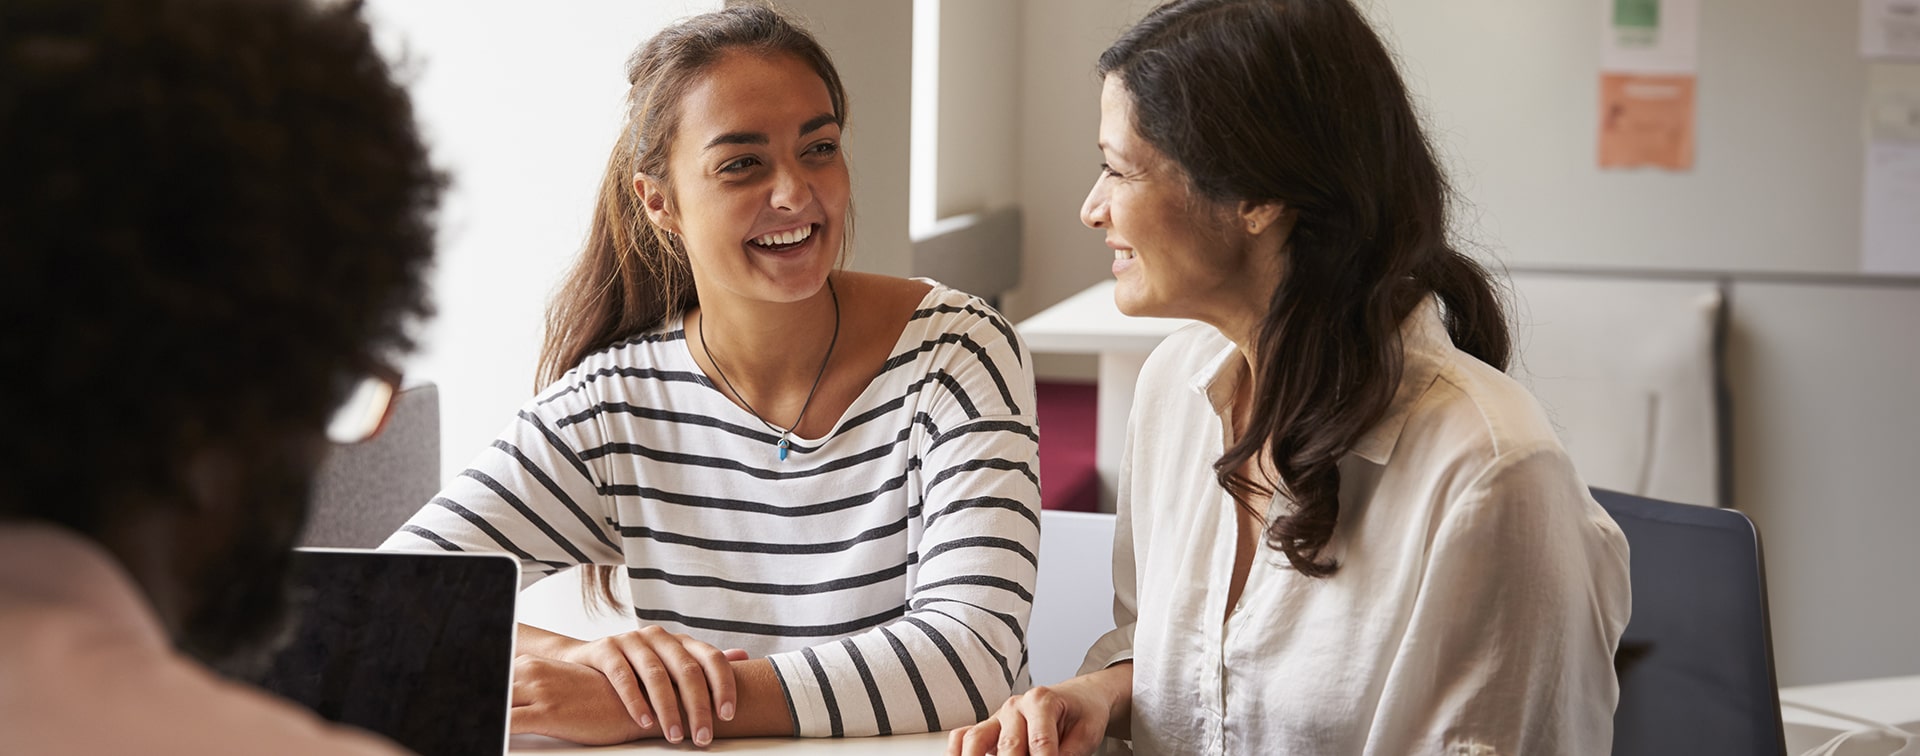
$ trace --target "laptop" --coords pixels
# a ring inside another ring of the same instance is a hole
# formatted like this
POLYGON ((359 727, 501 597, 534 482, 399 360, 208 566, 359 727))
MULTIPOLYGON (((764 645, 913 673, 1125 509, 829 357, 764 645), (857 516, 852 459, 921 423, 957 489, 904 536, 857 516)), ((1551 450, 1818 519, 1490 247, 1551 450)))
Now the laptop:
POLYGON ((423 756, 463 756, 504 753, 507 745, 511 671, 520 565, 510 555, 433 552, 388 552, 346 549, 297 549, 292 568, 295 623, 290 640, 253 683, 310 708, 325 719, 375 732, 423 756))

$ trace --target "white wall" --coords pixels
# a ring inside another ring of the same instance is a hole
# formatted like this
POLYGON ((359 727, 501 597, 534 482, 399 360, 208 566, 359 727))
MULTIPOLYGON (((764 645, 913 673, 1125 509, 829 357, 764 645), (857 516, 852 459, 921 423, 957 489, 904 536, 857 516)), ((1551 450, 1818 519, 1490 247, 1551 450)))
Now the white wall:
MULTIPOLYGON (((1112 258, 1099 233, 1082 226, 1078 218, 1079 209, 1097 173, 1101 158, 1096 146, 1099 121, 1099 81, 1095 74, 1096 59, 1121 33, 1156 3, 1145 0, 1028 0, 1021 4, 1018 198, 1022 206, 1025 231, 1021 284, 1003 303, 1006 314, 1016 322, 1109 276, 1112 258)), ((1092 359, 1036 354, 1035 367, 1041 377, 1091 380, 1094 371, 1092 359)))
POLYGON ((779 0, 777 5, 802 19, 833 58, 848 96, 849 125, 844 134, 845 153, 851 165, 855 222, 854 251, 849 268, 897 276, 911 275, 911 250, 908 231, 913 3, 902 0, 779 0))
POLYGON ((405 365, 410 381, 429 380, 441 385, 442 474, 455 475, 502 429, 532 392, 546 302, 553 286, 581 247, 602 168, 619 127, 626 84, 624 62, 637 45, 675 18, 718 7, 718 0, 583 0, 539 6, 498 0, 371 0, 370 11, 384 49, 405 51, 414 73, 411 90, 436 161, 452 173, 453 185, 443 213, 441 243, 431 285, 439 315, 422 331, 422 349, 405 365))
POLYGON ((1858 2, 1835 0, 1702 0, 1695 168, 1690 172, 1602 171, 1595 167, 1602 4, 1594 1, 1523 3, 1506 0, 1363 0, 1396 50, 1453 177, 1481 221, 1467 232, 1515 264, 1585 264, 1743 271, 1858 272, 1863 119, 1867 65, 1858 57, 1858 2))
MULTIPOLYGON (((936 172, 935 219, 994 209, 1017 202, 1016 169, 1020 162, 1018 131, 1021 47, 1017 42, 1020 29, 1020 4, 1012 0, 948 0, 937 3, 939 11, 936 172)), ((975 292, 986 296, 996 292, 975 292)))
POLYGON ((1729 342, 1728 369, 1734 383, 1733 426, 1734 501, 1755 520, 1763 536, 1777 665, 1783 685, 1920 673, 1920 647, 1914 643, 1920 623, 1920 429, 1920 341, 1912 333, 1920 318, 1920 286, 1818 285, 1755 282, 1734 286, 1730 300, 1736 316, 1729 342))

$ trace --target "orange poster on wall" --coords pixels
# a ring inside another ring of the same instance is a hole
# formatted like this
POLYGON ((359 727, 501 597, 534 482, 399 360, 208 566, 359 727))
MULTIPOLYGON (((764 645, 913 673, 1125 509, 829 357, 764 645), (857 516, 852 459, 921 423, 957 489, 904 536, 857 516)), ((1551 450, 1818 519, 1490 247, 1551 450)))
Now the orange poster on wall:
POLYGON ((1599 132, 1599 164, 1601 168, 1651 167, 1672 170, 1690 170, 1694 156, 1695 112, 1695 76, 1618 73, 1603 73, 1601 80, 1601 122, 1599 132))

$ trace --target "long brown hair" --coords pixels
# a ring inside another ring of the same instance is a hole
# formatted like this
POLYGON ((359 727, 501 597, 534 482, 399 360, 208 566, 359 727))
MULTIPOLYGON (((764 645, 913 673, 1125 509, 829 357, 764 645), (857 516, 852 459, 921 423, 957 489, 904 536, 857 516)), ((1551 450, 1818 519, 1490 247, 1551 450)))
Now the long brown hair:
POLYGON ((1273 293, 1253 344, 1258 366, 1252 417, 1244 434, 1213 464, 1218 483, 1259 516, 1251 502, 1275 492, 1237 471, 1265 449, 1292 509, 1268 524, 1264 539, 1305 576, 1330 577, 1339 566, 1323 553, 1338 523, 1339 459, 1383 416, 1397 388, 1402 363, 1399 324, 1422 299, 1437 294, 1450 337, 1457 347, 1502 371, 1508 363, 1510 342, 1505 316, 1487 271, 1451 246, 1446 225, 1449 189, 1388 50, 1349 0, 1179 0, 1157 7, 1101 55, 1100 75, 1117 76, 1132 99, 1135 131, 1181 167, 1195 192, 1215 203, 1279 201, 1298 214, 1286 247, 1288 276, 1273 293))
MULTIPOLYGON (((794 55, 809 65, 826 85, 835 117, 846 124, 846 100, 841 81, 824 48, 798 24, 765 5, 744 4, 682 20, 648 39, 629 59, 626 116, 621 138, 613 146, 601 184, 591 227, 582 253, 562 282, 547 311, 545 336, 536 379, 541 387, 558 380, 585 357, 661 324, 667 318, 697 305, 691 268, 681 244, 651 222, 631 183, 636 175, 645 174, 671 191, 667 160, 679 125, 681 101, 715 62, 731 51, 794 55)), ((591 605, 614 606, 611 566, 590 569, 583 589, 591 605)))

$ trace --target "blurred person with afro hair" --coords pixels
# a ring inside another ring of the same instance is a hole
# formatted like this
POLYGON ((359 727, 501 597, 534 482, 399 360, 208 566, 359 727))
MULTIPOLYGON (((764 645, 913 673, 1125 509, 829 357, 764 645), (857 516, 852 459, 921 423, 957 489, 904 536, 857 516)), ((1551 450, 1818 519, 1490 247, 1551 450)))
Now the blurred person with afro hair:
POLYGON ((407 94, 376 50, 357 3, 317 5, 303 0, 10 0, 0 5, 0 382, 0 465, 0 732, 10 753, 389 753, 390 744, 338 727, 213 672, 262 658, 282 627, 286 571, 334 410, 367 375, 392 382, 391 361, 410 349, 409 328, 429 312, 424 285, 443 179, 428 159, 407 94))

